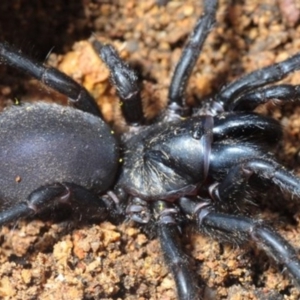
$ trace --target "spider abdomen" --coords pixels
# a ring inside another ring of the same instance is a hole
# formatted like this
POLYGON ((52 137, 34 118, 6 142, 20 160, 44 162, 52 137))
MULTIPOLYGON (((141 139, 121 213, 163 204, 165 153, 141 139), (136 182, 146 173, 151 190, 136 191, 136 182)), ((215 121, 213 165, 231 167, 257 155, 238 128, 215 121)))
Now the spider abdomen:
POLYGON ((0 193, 0 199, 5 199, 6 203, 0 205, 5 206, 10 206, 14 203, 26 200, 30 193, 41 186, 58 182, 70 182, 84 187, 95 192, 105 191, 113 183, 118 165, 118 147, 116 141, 109 128, 100 118, 73 108, 53 104, 35 103, 10 108, 3 112, 0 119, 1 132, 0 137, 0 146, 1 174, 0 183, 2 187, 0 193))

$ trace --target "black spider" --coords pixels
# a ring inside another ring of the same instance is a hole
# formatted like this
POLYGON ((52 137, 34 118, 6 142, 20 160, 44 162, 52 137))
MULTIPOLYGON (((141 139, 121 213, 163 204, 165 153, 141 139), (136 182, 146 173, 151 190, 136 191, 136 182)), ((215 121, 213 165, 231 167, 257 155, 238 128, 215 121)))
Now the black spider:
POLYGON ((55 202, 69 202, 86 218, 99 217, 103 220, 109 215, 117 219, 129 218, 139 223, 153 223, 160 240, 165 260, 174 277, 180 299, 198 299, 200 294, 196 277, 191 271, 190 264, 180 245, 180 228, 183 223, 194 223, 200 231, 230 242, 241 243, 252 240, 286 269, 296 282, 300 285, 300 262, 294 249, 288 242, 263 222, 235 214, 245 197, 245 191, 248 186, 252 189, 274 185, 293 196, 300 197, 300 180, 276 161, 272 152, 282 135, 280 124, 271 118, 251 112, 255 107, 272 99, 277 99, 288 102, 300 96, 300 86, 285 85, 266 85, 280 80, 300 67, 300 53, 284 61, 253 72, 224 87, 213 98, 206 100, 191 113, 184 100, 184 93, 190 75, 205 40, 214 23, 217 6, 217 0, 205 0, 204 12, 194 28, 175 70, 169 91, 168 107, 149 125, 143 115, 139 85, 135 73, 122 61, 113 47, 94 40, 93 46, 110 70, 112 82, 122 102, 122 111, 129 128, 119 139, 120 147, 109 127, 102 121, 101 113, 87 91, 63 73, 35 62, 5 43, 0 43, 0 59, 4 63, 22 70, 37 78, 47 85, 68 96, 77 109, 51 104, 39 103, 13 107, 3 112, 0 119, 0 156, 1 162, 0 195, 1 203, 0 224, 31 215, 53 206, 55 202), (123 163, 118 171, 120 151, 123 163))

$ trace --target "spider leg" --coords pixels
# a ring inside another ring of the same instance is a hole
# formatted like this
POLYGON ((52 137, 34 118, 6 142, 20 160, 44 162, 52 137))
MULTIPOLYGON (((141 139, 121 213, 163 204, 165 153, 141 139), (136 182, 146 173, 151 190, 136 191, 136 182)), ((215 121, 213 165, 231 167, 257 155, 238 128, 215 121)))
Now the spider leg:
POLYGON ((280 85, 270 86, 256 90, 244 93, 238 98, 231 101, 228 107, 228 111, 237 111, 254 110, 258 105, 266 103, 271 100, 274 100, 275 104, 278 102, 293 102, 300 99, 300 85, 291 85, 284 84, 280 85))
POLYGON ((41 81, 42 83, 67 96, 72 104, 79 109, 93 114, 97 116, 102 117, 100 110, 92 97, 87 90, 67 75, 54 68, 46 66, 33 60, 25 55, 20 51, 11 46, 6 43, 0 43, 0 62, 20 70, 41 81))
POLYGON ((19 203, 7 210, 0 212, 0 226, 17 219, 21 217, 27 217, 43 211, 45 209, 49 207, 53 207, 53 204, 66 203, 70 204, 72 206, 72 210, 76 211, 77 210, 82 218, 88 217, 88 219, 105 219, 108 213, 111 203, 109 203, 109 199, 100 198, 84 188, 71 183, 56 183, 44 186, 37 189, 30 194, 27 200, 19 203))
POLYGON ((178 227, 178 222, 176 219, 176 212, 173 208, 168 208, 166 203, 162 201, 157 201, 155 204, 155 209, 158 216, 156 223, 157 231, 165 261, 173 276, 176 286, 179 300, 187 300, 200 299, 199 294, 200 292, 195 279, 196 277, 191 270, 191 266, 189 258, 184 252, 181 246, 180 235, 178 227))
POLYGON ((196 63, 204 43, 211 29, 215 22, 216 12, 218 5, 218 0, 206 0, 204 3, 204 12, 196 24, 181 55, 180 59, 176 66, 170 85, 168 97, 168 106, 165 115, 171 120, 179 116, 186 116, 189 110, 185 102, 185 98, 184 96, 189 78, 196 63))
POLYGON ((253 174, 265 179, 279 187, 293 196, 300 197, 300 179, 287 170, 282 166, 274 161, 270 160, 260 159, 250 159, 231 168, 228 173, 224 180, 219 184, 211 191, 214 197, 219 200, 224 199, 230 199, 234 194, 242 191, 245 184, 253 174))
POLYGON ((289 74, 295 71, 300 69, 300 53, 297 54, 283 61, 264 68, 260 69, 248 74, 233 82, 224 87, 220 92, 220 93, 215 96, 215 100, 223 104, 226 111, 231 103, 235 101, 240 95, 244 93, 265 85, 271 83, 276 82, 284 78, 289 74))
POLYGON ((242 243, 249 241, 253 241, 278 263, 283 265, 292 276, 297 283, 300 284, 300 262, 297 256, 297 253, 293 247, 283 238, 271 228, 259 220, 253 220, 247 217, 241 216, 237 216, 214 212, 207 206, 199 207, 198 203, 186 198, 181 198, 179 202, 180 203, 180 207, 187 215, 193 215, 198 225, 199 229, 213 236, 224 237, 235 242, 242 243))
MULTIPOLYGON (((177 65, 172 79, 169 91, 169 98, 168 107, 162 117, 170 120, 177 119, 181 116, 186 116, 189 110, 184 100, 184 95, 188 80, 201 51, 203 44, 215 21, 215 17, 217 8, 218 0, 206 0, 204 6, 204 12, 202 16, 198 21, 193 31, 177 65)), ((140 92, 140 87, 136 74, 119 56, 117 52, 112 45, 106 45, 96 40, 92 42, 95 51, 98 53, 109 69, 112 83, 115 88, 122 103, 121 108, 126 122, 130 125, 138 125, 144 123, 144 117, 140 92)))
POLYGON ((1 211, 0 214, 0 226, 4 225, 12 221, 17 220, 23 217, 28 217, 32 215, 34 215, 34 211, 29 207, 27 203, 23 202, 21 203, 19 203, 13 207, 12 207, 7 210, 1 211))
POLYGON ((110 71, 110 76, 113 86, 114 86, 121 101, 121 107, 123 115, 127 124, 130 125, 136 126, 144 122, 144 117, 140 92, 141 92, 141 86, 138 81, 138 78, 134 70, 131 69, 127 63, 122 60, 113 46, 108 44, 104 44, 96 40, 92 42, 92 44, 95 50, 106 65, 110 71))

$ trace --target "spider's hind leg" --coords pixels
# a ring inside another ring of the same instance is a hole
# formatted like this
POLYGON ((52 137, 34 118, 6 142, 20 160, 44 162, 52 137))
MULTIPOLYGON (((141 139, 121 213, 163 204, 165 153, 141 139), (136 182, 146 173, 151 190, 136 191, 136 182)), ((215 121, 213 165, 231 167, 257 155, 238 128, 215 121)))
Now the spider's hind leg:
POLYGON ((70 77, 58 70, 54 68, 46 66, 41 63, 39 63, 28 57, 19 50, 3 42, 0 45, 0 63, 8 65, 24 72, 40 81, 47 86, 68 97, 71 103, 77 108, 83 111, 88 112, 97 116, 102 117, 101 113, 95 101, 86 89, 75 81, 70 77))
POLYGON ((45 209, 53 207, 62 203, 69 204, 74 212, 80 214, 80 218, 86 220, 104 220, 107 216, 110 209, 109 199, 100 198, 96 195, 84 188, 71 183, 55 183, 49 185, 43 186, 37 189, 30 194, 26 200, 16 204, 5 210, 0 213, 0 226, 1 226, 11 221, 14 221, 22 217, 28 217, 44 211, 45 209))

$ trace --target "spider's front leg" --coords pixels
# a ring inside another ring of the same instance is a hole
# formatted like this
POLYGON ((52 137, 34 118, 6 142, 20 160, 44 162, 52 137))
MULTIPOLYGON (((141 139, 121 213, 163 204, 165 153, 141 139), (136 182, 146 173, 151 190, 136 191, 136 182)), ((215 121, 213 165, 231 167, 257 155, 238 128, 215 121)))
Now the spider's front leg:
POLYGON ((295 86, 283 84, 264 87, 263 86, 276 82, 286 77, 290 74, 300 69, 300 53, 298 53, 293 56, 283 61, 252 72, 229 84, 222 89, 213 99, 222 105, 226 111, 235 111, 252 110, 260 104, 266 103, 268 101, 273 99, 287 101, 292 101, 300 97, 300 90, 299 86, 295 86))
MULTIPOLYGON (((278 186, 281 190, 285 191, 291 195, 300 198, 300 179, 287 170, 282 166, 274 161, 270 159, 250 159, 231 168, 228 173, 226 177, 217 185, 211 190, 213 197, 221 201, 225 201, 229 199, 235 192, 243 191, 245 185, 253 174, 261 178, 266 180, 274 185, 278 186)), ((233 200, 238 201, 238 198, 233 200)))
POLYGON ((274 259, 286 269, 296 282, 300 286, 300 261, 294 248, 283 238, 271 228, 259 220, 255 220, 242 216, 237 216, 215 212, 209 204, 199 203, 188 198, 182 197, 179 202, 180 207, 184 213, 190 216, 193 216, 198 225, 200 231, 206 232, 211 236, 235 243, 244 243, 248 241, 253 241, 270 256, 274 259))

